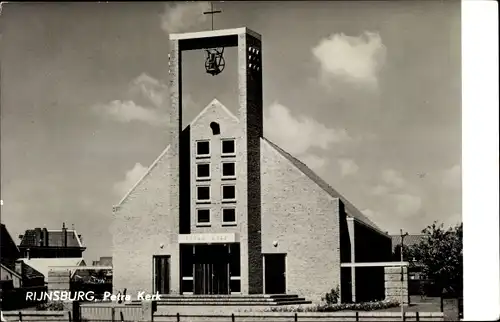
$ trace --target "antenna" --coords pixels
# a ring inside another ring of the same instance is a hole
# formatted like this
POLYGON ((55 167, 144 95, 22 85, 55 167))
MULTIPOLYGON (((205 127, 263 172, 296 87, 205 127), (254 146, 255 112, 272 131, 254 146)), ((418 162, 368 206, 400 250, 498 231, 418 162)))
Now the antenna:
POLYGON ((214 11, 213 6, 213 2, 210 2, 210 3, 211 10, 203 13, 205 14, 210 14, 211 16, 211 25, 213 31, 214 29, 214 15, 218 13, 223 13, 221 12, 223 11, 219 10, 214 11))

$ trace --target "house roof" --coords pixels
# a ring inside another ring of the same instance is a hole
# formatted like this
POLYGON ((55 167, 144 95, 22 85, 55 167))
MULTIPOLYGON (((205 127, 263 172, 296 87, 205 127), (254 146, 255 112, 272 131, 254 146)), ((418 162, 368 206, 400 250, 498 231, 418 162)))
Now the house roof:
POLYGON ((15 265, 16 265, 14 261, 9 261, 11 262, 5 262, 1 264, 1 266, 10 271, 16 275, 21 278, 25 278, 30 279, 35 278, 44 277, 44 275, 29 265, 23 262, 22 268, 22 272, 20 275, 16 270, 15 265))
POLYGON ((263 138, 263 141, 267 143, 272 147, 279 153, 288 160, 305 175, 332 197, 340 199, 345 206, 346 211, 348 216, 371 228, 384 235, 388 235, 379 228, 379 227, 353 205, 344 197, 338 192, 334 189, 313 171, 302 162, 266 138, 263 138))
MULTIPOLYGON (((48 247, 64 247, 64 233, 62 229, 57 230, 47 230, 48 234, 48 247)), ((31 229, 25 231, 20 244, 21 247, 29 247, 38 246, 39 244, 37 240, 36 233, 36 229, 31 229)), ((84 247, 82 243, 81 239, 75 230, 67 229, 67 247, 77 247, 82 248, 84 247)))
MULTIPOLYGON (((66 269, 69 267, 73 267, 78 266, 85 265, 85 262, 83 258, 36 258, 32 259, 22 259, 23 262, 36 270, 44 276, 46 282, 48 279, 48 272, 53 269, 57 269, 59 268, 66 269)), ((68 270, 73 274, 77 270, 74 268, 68 270)))
MULTIPOLYGON (((412 246, 416 244, 417 244, 424 239, 425 235, 419 234, 414 234, 410 235, 404 236, 403 243, 406 246, 412 246)), ((393 249, 401 244, 401 236, 399 235, 391 235, 393 249)))
POLYGON ((20 252, 16 244, 9 233, 5 225, 1 223, 0 232, 0 253, 1 257, 0 258, 3 262, 6 260, 14 260, 20 257, 20 252), (7 256, 11 257, 13 258, 6 258, 7 256))

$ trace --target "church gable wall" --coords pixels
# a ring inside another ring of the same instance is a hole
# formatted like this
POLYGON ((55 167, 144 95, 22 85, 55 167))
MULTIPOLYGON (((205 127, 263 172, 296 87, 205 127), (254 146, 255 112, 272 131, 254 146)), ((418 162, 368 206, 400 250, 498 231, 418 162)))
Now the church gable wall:
MULTIPOLYGON (((177 237, 179 220, 177 211, 171 209, 170 201, 169 184, 171 177, 178 174, 176 169, 170 169, 168 164, 170 158, 174 157, 173 153, 169 150, 159 158, 151 170, 115 210, 111 227, 111 233, 113 237, 113 287, 115 292, 122 291, 127 287, 127 294, 137 294, 137 291, 152 291, 152 271, 153 255, 171 255, 171 264, 178 261, 177 237)), ((174 293, 178 289, 178 265, 171 265, 171 288, 174 293)))
POLYGON ((320 301, 323 295, 340 284, 340 261, 339 200, 330 196, 310 179, 302 173, 291 163, 266 142, 262 141, 261 145, 262 175, 262 253, 287 253, 286 263, 287 293, 298 294, 316 302, 320 301))

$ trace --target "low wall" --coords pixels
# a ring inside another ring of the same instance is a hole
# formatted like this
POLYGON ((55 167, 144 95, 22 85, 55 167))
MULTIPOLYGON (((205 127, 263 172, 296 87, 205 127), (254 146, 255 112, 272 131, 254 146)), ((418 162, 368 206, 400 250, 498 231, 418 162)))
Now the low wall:
POLYGON ((53 291, 69 291, 70 289, 70 272, 67 270, 50 270, 47 277, 48 283, 48 291, 52 292, 53 291))
POLYGON ((401 297, 403 297, 403 304, 410 304, 410 299, 408 291, 408 267, 384 267, 385 281, 385 300, 393 300, 401 302, 401 297))

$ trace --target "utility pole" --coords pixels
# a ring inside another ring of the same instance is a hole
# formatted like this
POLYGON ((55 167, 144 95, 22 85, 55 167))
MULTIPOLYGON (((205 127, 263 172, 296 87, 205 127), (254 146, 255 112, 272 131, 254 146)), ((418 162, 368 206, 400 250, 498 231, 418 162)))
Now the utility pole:
POLYGON ((403 252, 404 242, 404 238, 409 235, 406 233, 403 234, 403 230, 401 228, 400 231, 400 235, 401 239, 400 250, 401 270, 401 317, 404 322, 404 293, 403 295, 404 287, 404 261, 403 252))

